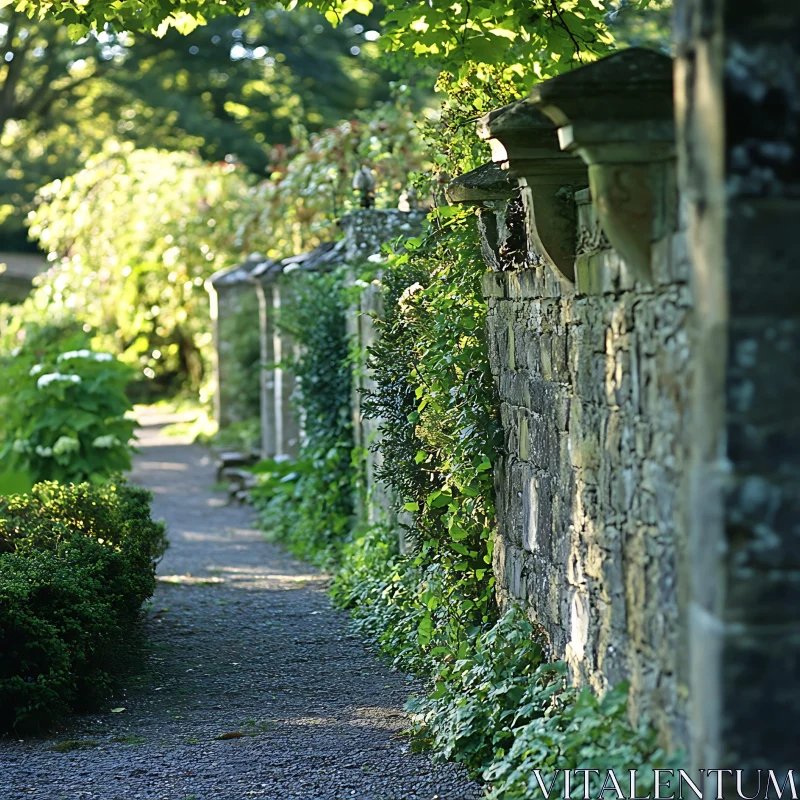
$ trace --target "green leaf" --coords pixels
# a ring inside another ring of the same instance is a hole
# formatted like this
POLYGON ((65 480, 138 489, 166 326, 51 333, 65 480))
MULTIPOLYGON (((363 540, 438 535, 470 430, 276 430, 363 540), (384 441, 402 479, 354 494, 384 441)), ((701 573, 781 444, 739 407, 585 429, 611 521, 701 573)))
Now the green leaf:
POLYGON ((67 32, 68 36, 72 41, 76 41, 82 38, 88 34, 90 29, 86 24, 73 23, 67 26, 67 32))
POLYGON ((418 625, 417 632, 417 636, 418 642, 421 647, 426 647, 430 642, 432 638, 433 628, 433 623, 430 614, 425 614, 418 625))
POLYGON ((449 504, 453 499, 451 495, 440 492, 434 492, 436 496, 430 495, 428 501, 428 505, 433 508, 440 508, 449 504))

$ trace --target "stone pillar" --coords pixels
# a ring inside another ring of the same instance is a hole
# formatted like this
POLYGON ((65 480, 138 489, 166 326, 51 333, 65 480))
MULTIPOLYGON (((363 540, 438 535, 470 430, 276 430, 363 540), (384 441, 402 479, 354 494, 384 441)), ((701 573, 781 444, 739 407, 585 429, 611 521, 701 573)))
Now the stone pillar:
MULTIPOLYGON (((361 394, 374 388, 375 384, 367 364, 366 350, 375 343, 378 335, 374 320, 382 316, 380 269, 376 265, 382 261, 381 249, 382 245, 400 237, 405 238, 419 234, 426 213, 421 211, 404 212, 397 209, 361 209, 341 218, 340 225, 344 232, 343 253, 345 262, 348 267, 349 283, 354 286, 363 271, 369 267, 377 273, 377 279, 362 289, 359 301, 350 308, 347 317, 347 331, 358 357, 354 362, 351 402, 354 444, 368 450, 363 478, 363 487, 356 496, 357 516, 371 524, 383 519, 394 521, 394 498, 390 490, 376 478, 376 472, 380 469, 382 456, 374 447, 380 436, 380 420, 363 418, 361 394)), ((401 535, 400 548, 404 549, 401 535)))
POLYGON ((680 134, 681 181, 688 204, 691 260, 697 309, 697 367, 693 401, 694 419, 690 547, 693 570, 690 622, 694 766, 707 768, 797 770, 800 705, 800 329, 800 238, 796 232, 800 213, 800 7, 795 0, 676 0, 676 103, 680 134))
POLYGON ((220 341, 219 318, 219 298, 213 282, 214 275, 205 281, 204 286, 209 296, 209 310, 212 328, 213 343, 212 360, 212 376, 214 395, 213 415, 215 420, 220 421, 222 410, 222 400, 220 388, 220 372, 219 367, 220 363, 219 352, 220 341))
POLYGON ((252 287, 251 274, 264 260, 264 256, 254 252, 241 264, 218 271, 206 281, 205 286, 209 293, 214 339, 215 416, 220 427, 257 417, 259 412, 259 388, 256 374, 259 359, 258 320, 259 316, 258 301, 252 287))
POLYGON ((274 421, 276 445, 276 456, 280 458, 297 458, 301 433, 299 417, 293 403, 293 395, 295 387, 295 378, 292 368, 295 357, 295 346, 294 339, 286 328, 281 326, 281 313, 289 308, 294 299, 289 276, 280 275, 272 287, 272 312, 276 321, 273 329, 274 379, 274 421))
POLYGON ((251 275, 259 305, 259 330, 261 366, 260 371, 260 410, 261 432, 261 457, 265 459, 274 458, 277 453, 275 422, 275 392, 274 313, 272 299, 272 289, 276 276, 276 264, 271 259, 257 267, 251 275))

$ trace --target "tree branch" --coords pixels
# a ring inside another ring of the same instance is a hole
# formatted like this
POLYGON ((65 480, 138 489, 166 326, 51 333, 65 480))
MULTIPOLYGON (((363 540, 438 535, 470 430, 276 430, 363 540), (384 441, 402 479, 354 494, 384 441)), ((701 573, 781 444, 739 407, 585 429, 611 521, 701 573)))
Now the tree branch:
POLYGON ((17 35, 19 17, 14 15, 9 22, 6 37, 7 53, 11 53, 12 59, 6 64, 6 73, 0 93, 0 133, 4 129, 6 122, 16 116, 15 110, 16 104, 16 91, 23 69, 25 57, 32 40, 32 36, 28 36, 16 50, 14 46, 14 41, 17 35))
POLYGON ((577 39, 565 21, 559 8, 557 0, 550 0, 550 5, 557 15, 562 27, 566 32, 573 44, 577 56, 577 60, 582 63, 583 60, 581 56, 581 48, 577 39))

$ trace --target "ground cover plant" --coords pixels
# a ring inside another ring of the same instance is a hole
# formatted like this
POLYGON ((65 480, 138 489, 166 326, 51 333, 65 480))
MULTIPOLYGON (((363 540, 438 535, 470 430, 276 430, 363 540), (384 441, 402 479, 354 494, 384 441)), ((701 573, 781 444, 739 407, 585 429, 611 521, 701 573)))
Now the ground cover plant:
POLYGON ((155 589, 155 564, 166 548, 165 526, 150 519, 150 493, 118 478, 99 485, 39 482, 29 493, 0 497, 0 641, 0 731, 44 730, 72 711, 94 708, 111 694, 120 669, 136 640, 134 635, 142 604, 155 589))

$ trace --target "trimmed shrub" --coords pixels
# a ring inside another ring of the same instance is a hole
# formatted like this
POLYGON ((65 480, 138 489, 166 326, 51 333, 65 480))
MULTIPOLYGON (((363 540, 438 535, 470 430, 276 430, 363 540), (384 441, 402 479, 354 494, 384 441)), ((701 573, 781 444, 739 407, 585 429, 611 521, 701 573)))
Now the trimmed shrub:
POLYGON ((142 604, 155 588, 155 564, 166 548, 164 525, 150 520, 149 493, 120 479, 102 485, 42 483, 35 486, 30 493, 0 498, 0 642, 0 730, 44 730, 69 711, 91 709, 110 694, 121 663, 120 654, 130 652, 133 632, 142 604))

